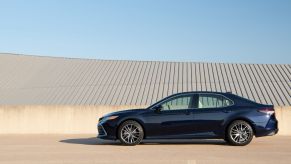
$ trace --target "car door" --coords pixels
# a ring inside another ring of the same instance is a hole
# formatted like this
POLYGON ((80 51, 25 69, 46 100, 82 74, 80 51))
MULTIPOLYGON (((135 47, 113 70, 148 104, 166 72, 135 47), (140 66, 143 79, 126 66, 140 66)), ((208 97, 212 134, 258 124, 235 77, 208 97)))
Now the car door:
POLYGON ((223 133, 222 132, 223 128, 222 126, 224 121, 231 113, 231 107, 230 107, 233 103, 231 100, 219 94, 204 93, 202 94, 198 94, 194 96, 195 101, 197 102, 195 110, 193 110, 193 114, 194 118, 193 124, 195 127, 195 135, 198 136, 205 136, 209 137, 213 136, 214 137, 218 136, 223 133))
POLYGON ((147 127, 148 136, 150 136, 154 138, 180 138, 187 137, 187 135, 192 133, 194 129, 193 124, 192 126, 193 120, 193 115, 191 111, 192 105, 192 98, 193 94, 187 94, 185 95, 181 95, 173 97, 170 98, 164 101, 157 105, 161 108, 160 109, 154 111, 150 114, 146 116, 147 122, 149 127, 147 127))

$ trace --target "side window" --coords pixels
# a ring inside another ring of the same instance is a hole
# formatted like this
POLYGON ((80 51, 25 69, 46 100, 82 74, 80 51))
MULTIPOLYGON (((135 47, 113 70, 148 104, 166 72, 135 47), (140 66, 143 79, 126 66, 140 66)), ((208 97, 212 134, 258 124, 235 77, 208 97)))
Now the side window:
POLYGON ((178 110, 191 108, 191 106, 192 100, 191 102, 192 96, 190 95, 186 96, 183 96, 174 98, 161 104, 162 109, 160 110, 178 110))
POLYGON ((200 109, 205 108, 218 108, 225 107, 229 106, 233 104, 233 102, 221 95, 211 94, 199 94, 198 104, 198 108, 200 109))

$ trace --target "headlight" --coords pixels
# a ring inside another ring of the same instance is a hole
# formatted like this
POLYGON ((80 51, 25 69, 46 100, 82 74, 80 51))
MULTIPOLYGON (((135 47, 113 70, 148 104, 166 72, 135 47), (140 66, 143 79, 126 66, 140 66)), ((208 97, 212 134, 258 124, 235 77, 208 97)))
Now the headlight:
POLYGON ((117 116, 107 116, 109 117, 104 117, 100 120, 98 121, 103 122, 110 120, 113 120, 119 117, 117 116))
POLYGON ((110 116, 105 119, 107 120, 113 120, 117 118, 119 116, 110 116))

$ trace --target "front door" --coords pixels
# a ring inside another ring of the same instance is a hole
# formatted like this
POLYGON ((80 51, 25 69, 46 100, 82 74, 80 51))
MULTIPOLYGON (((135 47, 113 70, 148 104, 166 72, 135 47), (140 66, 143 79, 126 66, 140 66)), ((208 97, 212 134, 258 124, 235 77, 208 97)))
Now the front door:
POLYGON ((147 117, 147 121, 152 123, 151 127, 147 128, 151 130, 147 131, 151 134, 148 135, 151 136, 155 138, 181 138, 189 136, 189 134, 193 133, 194 128, 193 125, 193 114, 191 108, 192 110, 193 98, 193 94, 184 94, 186 95, 181 95, 173 97, 171 97, 168 99, 162 102, 159 106, 161 108, 159 112, 153 112, 149 115, 147 117))

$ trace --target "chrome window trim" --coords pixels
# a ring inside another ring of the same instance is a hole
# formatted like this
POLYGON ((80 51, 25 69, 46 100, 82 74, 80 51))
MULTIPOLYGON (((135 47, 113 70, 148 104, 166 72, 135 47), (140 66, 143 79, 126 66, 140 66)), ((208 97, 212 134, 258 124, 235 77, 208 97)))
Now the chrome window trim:
MULTIPOLYGON (((197 95, 205 94, 212 95, 216 95, 221 96, 228 100, 232 102, 232 105, 221 107, 216 107, 213 109, 218 109, 228 107, 234 106, 235 104, 235 102, 231 99, 222 94, 216 93, 182 93, 180 94, 174 95, 169 97, 169 98, 164 100, 152 107, 150 108, 153 109, 155 107, 160 105, 167 101, 169 101, 177 97, 181 97, 189 95, 191 95, 191 96, 196 94, 197 95)), ((186 110, 197 109, 204 109, 202 108, 189 108, 186 110)), ((203 108, 206 109, 208 108, 203 108)))

